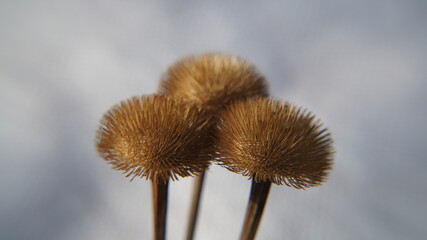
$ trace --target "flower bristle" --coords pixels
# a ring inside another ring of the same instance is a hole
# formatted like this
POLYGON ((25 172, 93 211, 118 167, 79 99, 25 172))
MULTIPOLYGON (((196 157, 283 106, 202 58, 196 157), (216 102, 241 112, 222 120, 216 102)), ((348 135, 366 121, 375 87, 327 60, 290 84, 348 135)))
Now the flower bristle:
POLYGON ((166 182, 169 178, 175 180, 179 177, 184 177, 197 175, 206 169, 209 164, 209 159, 201 158, 200 149, 205 148, 209 144, 208 132, 211 127, 209 122, 202 111, 197 107, 184 100, 162 95, 133 97, 114 106, 104 115, 97 133, 96 144, 98 152, 114 169, 124 172, 127 176, 144 177, 154 182, 166 182))
POLYGON ((270 181, 279 185, 284 184, 298 189, 302 189, 319 185, 326 180, 328 172, 331 168, 333 151, 331 139, 327 129, 323 127, 313 114, 301 108, 296 107, 288 103, 262 98, 255 98, 244 101, 235 102, 222 113, 219 119, 215 146, 216 158, 219 164, 234 172, 248 176, 258 182, 263 181, 270 181))
POLYGON ((268 96, 268 86, 263 76, 257 71, 255 67, 244 60, 240 58, 225 54, 213 53, 203 54, 203 55, 187 57, 179 61, 169 68, 167 72, 163 77, 160 83, 159 90, 160 93, 168 94, 190 100, 213 114, 236 100, 240 100, 255 96, 268 96))

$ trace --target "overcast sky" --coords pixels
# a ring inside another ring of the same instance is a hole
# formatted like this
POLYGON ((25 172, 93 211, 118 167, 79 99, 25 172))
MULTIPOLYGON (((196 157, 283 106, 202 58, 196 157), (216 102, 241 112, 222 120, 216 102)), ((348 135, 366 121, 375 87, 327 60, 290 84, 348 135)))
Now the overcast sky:
MULTIPOLYGON (((142 178, 131 182, 100 159, 94 149, 94 134, 102 115, 112 105, 133 95, 151 94, 157 91, 158 80, 170 64, 187 55, 216 51, 238 55, 255 64, 268 80, 272 96, 303 106, 314 112, 331 131, 336 151, 334 169, 324 186, 306 190, 297 190, 282 186, 273 186, 258 234, 258 239, 332 240, 387 239, 425 239, 427 216, 426 160, 427 84, 427 5, 425 1, 268 1, 169 1, 66 1, 15 1, 1 0, 0 5, 0 194, 0 239, 64 240, 87 239, 152 239, 151 185, 142 178)), ((218 166, 212 166, 207 176, 196 239, 238 239, 251 182, 218 166)), ((192 178, 171 183, 168 222, 168 239, 183 239, 192 184, 192 178)))

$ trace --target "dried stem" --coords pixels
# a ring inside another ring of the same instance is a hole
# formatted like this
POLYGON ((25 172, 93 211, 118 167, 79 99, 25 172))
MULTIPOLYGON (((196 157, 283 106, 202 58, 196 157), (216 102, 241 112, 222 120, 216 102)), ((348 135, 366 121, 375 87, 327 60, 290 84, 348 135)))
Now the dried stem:
POLYGON ((266 203, 271 185, 271 181, 261 182, 256 182, 252 178, 252 183, 250 196, 248 205, 240 239, 241 240, 250 240, 254 239, 262 216, 264 207, 266 203))
POLYGON ((190 208, 190 212, 188 224, 187 229, 187 234, 186 238, 187 240, 191 240, 193 239, 196 225, 200 203, 201 194, 203 187, 204 180, 206 171, 203 171, 200 175, 195 178, 195 181, 193 191, 192 200, 190 208))
POLYGON ((153 207, 154 213, 153 211, 154 223, 154 240, 164 240, 166 237, 166 219, 167 213, 168 191, 168 180, 166 183, 160 182, 156 182, 152 182, 153 207))

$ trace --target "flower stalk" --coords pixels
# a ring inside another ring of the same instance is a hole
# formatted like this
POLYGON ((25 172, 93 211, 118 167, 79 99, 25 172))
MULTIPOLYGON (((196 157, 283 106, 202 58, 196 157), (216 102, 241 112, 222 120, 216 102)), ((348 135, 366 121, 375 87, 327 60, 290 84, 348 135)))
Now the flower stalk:
POLYGON ((271 181, 260 182, 256 182, 253 178, 252 180, 251 191, 244 221, 240 238, 240 240, 251 240, 255 239, 255 238, 259 224, 260 224, 263 212, 269 193, 271 186, 271 181))

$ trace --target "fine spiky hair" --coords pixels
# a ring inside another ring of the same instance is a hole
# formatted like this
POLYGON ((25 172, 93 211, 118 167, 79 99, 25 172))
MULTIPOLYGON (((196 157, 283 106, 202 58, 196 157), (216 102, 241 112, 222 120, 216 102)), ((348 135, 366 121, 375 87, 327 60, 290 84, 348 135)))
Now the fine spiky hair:
POLYGON ((245 101, 236 102, 224 111, 219 119, 216 146, 217 159, 219 164, 234 172, 253 178, 256 182, 269 181, 279 185, 284 184, 300 189, 319 185, 325 180, 332 163, 332 141, 328 132, 311 113, 301 108, 296 107, 288 103, 260 98, 256 98, 245 101))
POLYGON ((268 96, 268 89, 267 84, 262 75, 257 71, 255 67, 242 59, 230 55, 222 54, 209 53, 201 55, 183 58, 168 69, 167 73, 163 77, 159 87, 159 92, 185 98, 195 103, 214 114, 220 109, 229 104, 235 100, 244 99, 255 96, 268 96))
POLYGON ((196 175, 206 169, 209 163, 207 159, 199 157, 200 149, 208 144, 207 133, 210 126, 203 114, 197 107, 183 100, 161 95, 133 97, 114 106, 103 116, 100 127, 97 133, 97 149, 101 156, 116 169, 125 172, 127 176, 140 177, 145 177, 155 182, 166 182, 170 177, 173 181, 180 177, 196 175))

